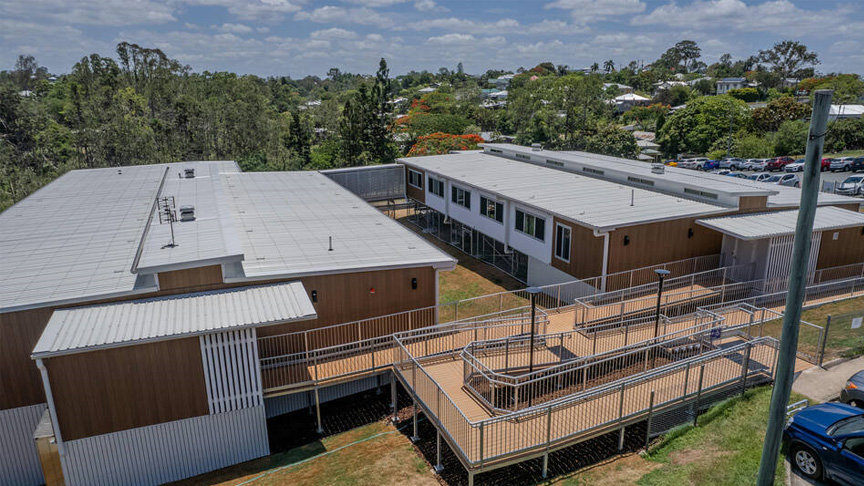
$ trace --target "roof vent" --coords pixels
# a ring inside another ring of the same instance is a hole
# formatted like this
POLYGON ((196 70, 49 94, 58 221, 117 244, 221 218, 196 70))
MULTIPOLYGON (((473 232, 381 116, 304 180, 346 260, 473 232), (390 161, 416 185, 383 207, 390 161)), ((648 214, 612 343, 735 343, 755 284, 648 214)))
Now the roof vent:
POLYGON ((542 145, 539 143, 534 143, 530 146, 532 147, 532 151, 541 151, 542 149, 542 145))
POLYGON ((195 176, 195 169, 193 168, 185 168, 184 171, 185 178, 189 179, 190 178, 194 178, 195 176))
POLYGON ((195 221, 195 215, 194 206, 190 205, 181 206, 179 212, 180 217, 180 221, 195 221))
POLYGON ((655 174, 661 174, 665 173, 665 165, 661 163, 653 163, 651 167, 651 172, 655 174))

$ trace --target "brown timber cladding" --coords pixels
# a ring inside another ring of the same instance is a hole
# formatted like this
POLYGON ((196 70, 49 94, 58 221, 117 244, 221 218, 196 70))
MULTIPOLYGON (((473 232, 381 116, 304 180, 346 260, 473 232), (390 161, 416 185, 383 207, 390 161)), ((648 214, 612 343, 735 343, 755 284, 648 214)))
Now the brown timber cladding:
POLYGON ((553 243, 551 263, 553 267, 580 279, 589 278, 601 275, 603 255, 604 237, 594 237, 593 230, 569 221, 553 217, 553 243), (566 262, 555 256, 556 235, 558 223, 571 228, 570 261, 566 262))
POLYGON ((864 262, 864 228, 860 227, 854 227, 839 230, 823 232, 821 239, 819 253, 816 268, 820 269, 864 262), (837 240, 833 239, 835 234, 837 234, 837 240))
POLYGON ((694 223, 697 218, 687 218, 668 221, 657 222, 625 227, 610 232, 610 242, 608 272, 614 273, 677 260, 720 253, 722 244, 722 234, 694 223), (687 236, 692 228, 693 237, 687 236), (625 244, 625 235, 630 242, 625 244))
MULTIPOLYGON (((309 329, 435 305, 435 270, 430 267, 413 268, 315 276, 300 278, 309 293, 317 289, 318 301, 314 305, 319 315, 319 319, 272 327, 258 328, 259 335, 268 335, 309 329), (419 287, 415 290, 411 289, 411 278, 417 278, 419 287), (369 293, 375 287, 375 294, 369 293)), ((168 285, 170 290, 163 288, 160 292, 83 303, 0 314, 0 410, 42 403, 46 401, 41 377, 30 355, 55 308, 65 308, 183 293, 274 283, 278 280, 245 283, 223 284, 220 265, 159 273, 159 285, 168 285)), ((280 281, 299 280, 295 278, 280 281)))
MULTIPOLYGON (((428 182, 426 179, 426 175, 424 171, 418 169, 410 168, 410 170, 418 172, 422 175, 423 187, 421 188, 417 188, 409 184, 409 167, 407 165, 405 170, 406 184, 406 194, 408 197, 425 204, 425 186, 428 182)), ((446 193, 444 197, 447 197, 446 193)))
POLYGON ((65 440, 71 440, 209 414, 199 339, 195 337, 101 350, 56 357, 46 359, 60 429, 65 440))

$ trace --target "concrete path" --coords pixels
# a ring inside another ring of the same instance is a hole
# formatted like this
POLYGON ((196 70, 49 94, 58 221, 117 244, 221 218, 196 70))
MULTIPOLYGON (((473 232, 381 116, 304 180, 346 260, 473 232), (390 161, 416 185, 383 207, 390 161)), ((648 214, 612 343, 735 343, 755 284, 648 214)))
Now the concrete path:
POLYGON ((848 378, 859 371, 864 370, 864 356, 825 369, 814 366, 796 375, 793 384, 793 391, 819 402, 826 402, 837 399, 848 378))

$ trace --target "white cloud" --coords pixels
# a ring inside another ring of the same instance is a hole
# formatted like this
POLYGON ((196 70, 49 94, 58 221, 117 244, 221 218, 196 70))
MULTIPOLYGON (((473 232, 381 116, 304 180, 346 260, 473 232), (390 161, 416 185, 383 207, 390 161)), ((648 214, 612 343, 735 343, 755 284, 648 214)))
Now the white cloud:
POLYGON ((294 20, 307 20, 318 23, 351 23, 367 25, 373 25, 381 27, 388 26, 392 23, 391 19, 368 8, 347 8, 332 6, 325 6, 309 11, 303 11, 297 12, 294 16, 294 20))
POLYGON ((437 29, 462 33, 479 34, 538 35, 564 35, 585 32, 588 28, 556 20, 544 20, 538 23, 524 25, 512 18, 505 18, 490 22, 481 22, 453 17, 448 18, 439 18, 426 20, 410 26, 400 26, 396 30, 432 30, 437 29))
POLYGON ((366 7, 374 8, 381 7, 390 6, 407 2, 409 0, 341 0, 342 2, 351 4, 360 5, 366 7))
POLYGON ((306 0, 288 1, 290 0, 172 0, 180 4, 200 6, 222 7, 226 8, 229 13, 243 20, 249 21, 254 20, 273 22, 280 21, 284 18, 284 14, 294 13, 302 9, 298 3, 302 3, 306 0))
POLYGON ((357 34, 355 32, 344 29, 338 28, 331 28, 329 29, 320 30, 309 33, 311 38, 320 39, 353 39, 357 37, 357 34))
POLYGON ((121 26, 147 24, 158 24, 176 21, 173 6, 164 3, 151 0, 78 0, 72 2, 64 0, 2 0, 2 17, 33 20, 44 19, 75 25, 121 26))
POLYGON ((443 12, 450 11, 446 7, 440 6, 433 0, 417 0, 414 4, 415 9, 422 12, 429 12, 436 11, 443 12))
POLYGON ((247 25, 241 24, 225 23, 220 26, 213 25, 211 28, 218 31, 226 33, 239 33, 237 34, 249 33, 253 31, 253 29, 247 25))
POLYGON ((549 9, 561 9, 570 10, 574 22, 583 24, 612 17, 642 13, 646 9, 646 4, 640 0, 558 0, 552 3, 546 4, 544 8, 549 9))

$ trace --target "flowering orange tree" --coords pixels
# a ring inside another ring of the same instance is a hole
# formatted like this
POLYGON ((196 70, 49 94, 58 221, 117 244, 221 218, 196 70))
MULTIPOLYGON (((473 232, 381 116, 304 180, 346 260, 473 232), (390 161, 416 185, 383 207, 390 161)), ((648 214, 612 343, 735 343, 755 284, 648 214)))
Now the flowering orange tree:
POLYGON ((416 142, 409 151, 408 157, 416 156, 435 155, 445 154, 452 150, 472 150, 478 148, 478 144, 484 141, 480 136, 474 134, 462 135, 455 135, 439 132, 430 135, 418 137, 416 142))

